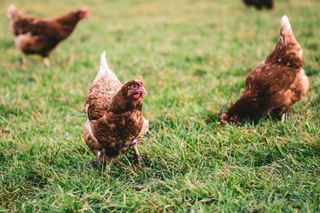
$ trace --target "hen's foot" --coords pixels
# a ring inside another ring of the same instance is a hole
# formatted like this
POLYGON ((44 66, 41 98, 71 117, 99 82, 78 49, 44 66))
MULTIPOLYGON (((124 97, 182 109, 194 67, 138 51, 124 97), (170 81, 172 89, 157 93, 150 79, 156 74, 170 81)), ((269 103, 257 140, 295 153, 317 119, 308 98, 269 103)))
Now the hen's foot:
POLYGON ((27 64, 27 59, 25 55, 23 53, 21 60, 20 65, 22 68, 26 68, 27 64))
POLYGON ((50 67, 50 61, 48 57, 47 57, 45 58, 44 59, 44 64, 48 67, 50 67))
POLYGON ((143 166, 143 161, 138 149, 138 145, 137 142, 134 146, 135 158, 135 163, 139 168, 143 166))
POLYGON ((285 122, 287 115, 287 108, 285 107, 283 107, 280 113, 281 122, 285 122))
POLYGON ((103 167, 105 167, 107 163, 109 160, 109 158, 101 151, 97 151, 96 154, 96 158, 99 164, 103 167))
POLYGON ((283 122, 284 123, 286 119, 286 112, 285 112, 281 114, 281 122, 283 122))

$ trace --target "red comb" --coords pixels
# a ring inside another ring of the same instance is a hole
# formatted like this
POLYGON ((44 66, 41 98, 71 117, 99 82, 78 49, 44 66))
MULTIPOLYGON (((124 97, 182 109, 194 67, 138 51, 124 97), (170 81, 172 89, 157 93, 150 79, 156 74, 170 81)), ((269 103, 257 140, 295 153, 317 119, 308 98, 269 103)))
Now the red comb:
POLYGON ((84 16, 82 17, 87 18, 88 17, 90 13, 89 14, 90 11, 88 7, 82 7, 81 10, 84 14, 84 16))

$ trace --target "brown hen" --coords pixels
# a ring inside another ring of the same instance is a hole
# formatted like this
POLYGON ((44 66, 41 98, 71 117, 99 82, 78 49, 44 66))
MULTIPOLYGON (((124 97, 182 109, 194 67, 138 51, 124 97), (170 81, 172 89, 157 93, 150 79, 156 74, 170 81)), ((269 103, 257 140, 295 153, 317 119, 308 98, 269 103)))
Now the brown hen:
POLYGON ((142 101, 145 91, 141 78, 129 81, 123 85, 118 79, 111 69, 108 67, 105 56, 105 51, 101 56, 100 70, 97 75, 90 89, 86 99, 85 108, 88 118, 88 119, 84 127, 84 138, 86 143, 98 160, 100 162, 104 165, 110 160, 115 158, 120 154, 126 151, 129 147, 133 147, 138 164, 141 165, 141 157, 139 153, 138 146, 141 142, 148 128, 148 121, 142 116, 142 101))
POLYGON ((303 52, 293 33, 289 20, 287 16, 283 16, 281 20, 280 36, 275 48, 267 58, 261 64, 248 74, 245 83, 246 87, 242 96, 227 112, 222 114, 220 118, 223 123, 238 123, 247 118, 256 120, 269 113, 273 112, 279 115, 282 121, 284 121, 286 113, 292 104, 300 100, 306 93, 309 87, 309 81, 302 66, 303 64, 303 52))
POLYGON ((78 22, 84 18, 88 17, 89 11, 87 8, 76 10, 68 13, 57 18, 47 20, 29 16, 25 16, 18 11, 14 5, 10 5, 8 8, 7 13, 13 33, 15 37, 15 41, 16 45, 22 52, 22 66, 26 65, 27 61, 25 55, 30 54, 36 54, 42 56, 44 59, 44 63, 48 66, 50 65, 49 58, 50 54, 59 43, 69 37, 75 28, 78 22))

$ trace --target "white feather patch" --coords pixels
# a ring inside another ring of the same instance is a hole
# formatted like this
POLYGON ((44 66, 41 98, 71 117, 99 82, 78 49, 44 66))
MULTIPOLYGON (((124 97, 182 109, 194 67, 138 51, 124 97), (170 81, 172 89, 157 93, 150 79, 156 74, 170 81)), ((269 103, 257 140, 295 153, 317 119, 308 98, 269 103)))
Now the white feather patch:
POLYGON ((94 135, 93 132, 91 125, 91 123, 88 118, 85 124, 85 127, 89 133, 92 139, 94 139, 96 142, 97 140, 94 135))
POLYGON ((282 15, 281 22, 281 26, 285 26, 286 28, 291 29, 291 27, 289 19, 285 14, 283 17, 282 15))
POLYGON ((8 18, 12 18, 13 14, 17 11, 17 9, 15 5, 11 4, 11 6, 10 4, 7 10, 7 14, 8 18))
POLYGON ((147 133, 149 129, 149 121, 148 120, 144 118, 144 125, 147 126, 147 127, 144 133, 147 133))
POLYGON ((117 77, 114 73, 109 67, 106 58, 106 53, 107 52, 103 51, 100 58, 100 68, 94 81, 94 83, 104 76, 106 76, 108 80, 115 81, 119 81, 117 77))

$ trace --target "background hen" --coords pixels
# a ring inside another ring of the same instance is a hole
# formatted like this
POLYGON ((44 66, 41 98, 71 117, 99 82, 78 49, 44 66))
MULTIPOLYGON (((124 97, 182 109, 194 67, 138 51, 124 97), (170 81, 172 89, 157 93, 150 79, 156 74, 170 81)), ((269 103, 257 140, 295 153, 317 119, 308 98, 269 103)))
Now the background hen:
POLYGON ((49 19, 47 20, 29 16, 25 16, 18 11, 15 5, 10 5, 8 8, 7 13, 13 33, 15 37, 15 42, 17 47, 21 50, 23 54, 22 59, 22 65, 26 65, 27 61, 25 55, 26 54, 35 54, 40 55, 44 58, 44 62, 48 67, 50 64, 49 57, 54 48, 62 41, 70 36, 79 21, 89 16, 89 10, 85 8, 73 11, 54 19, 49 19))
POLYGON ((134 147, 135 155, 137 161, 140 166, 141 163, 141 157, 138 150, 138 146, 142 139, 148 128, 148 122, 142 115, 142 101, 145 91, 142 81, 142 79, 132 80, 123 85, 121 83, 110 68, 108 67, 105 56, 105 52, 102 53, 101 60, 100 69, 91 87, 88 95, 86 99, 85 108, 88 118, 84 128, 84 134, 85 142, 95 155, 100 162, 104 164, 109 160, 114 158, 132 146, 134 147))
POLYGON ((280 36, 275 48, 265 61, 262 62, 259 66, 249 73, 246 79, 246 87, 243 95, 228 111, 228 112, 221 115, 221 121, 226 123, 231 122, 237 123, 246 118, 257 119, 271 112, 275 112, 281 116, 281 120, 284 121, 286 112, 295 102, 299 101, 301 97, 305 95, 309 87, 309 82, 304 70, 302 67, 303 61, 303 52, 293 33, 289 20, 287 16, 283 16, 281 20, 280 36))
POLYGON ((268 9, 273 9, 274 5, 273 0, 243 0, 244 4, 247 6, 254 6, 256 9, 261 10, 265 8, 268 9))

